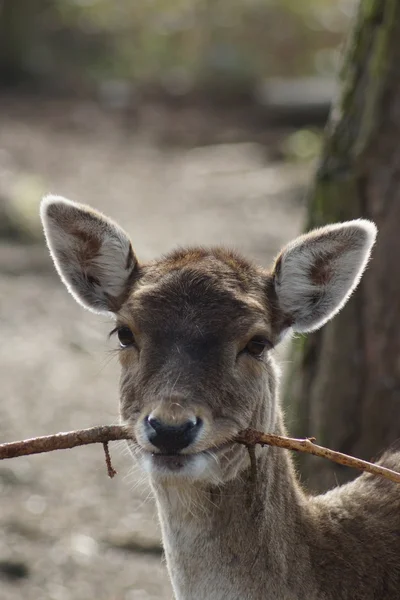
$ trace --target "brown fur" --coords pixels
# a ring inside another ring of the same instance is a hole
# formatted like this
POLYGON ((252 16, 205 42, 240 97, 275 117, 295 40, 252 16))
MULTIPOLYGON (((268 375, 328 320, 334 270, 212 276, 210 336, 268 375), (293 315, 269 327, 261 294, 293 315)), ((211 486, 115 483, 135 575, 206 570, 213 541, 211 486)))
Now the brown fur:
MULTIPOLYGON (((242 469, 231 479, 217 486, 187 482, 180 483, 152 481, 158 503, 168 564, 177 597, 181 600, 247 599, 252 600, 325 600, 388 600, 400 597, 400 492, 395 484, 365 474, 353 483, 316 498, 308 497, 296 481, 290 458, 284 451, 274 448, 257 451, 257 481, 251 482, 249 461, 244 450, 238 448, 242 469)), ((278 321, 283 319, 266 294, 271 276, 231 253, 220 249, 207 252, 200 249, 174 253, 163 260, 142 268, 142 276, 120 314, 123 322, 128 315, 140 332, 141 366, 137 367, 135 357, 123 360, 121 410, 123 418, 134 426, 155 406, 167 419, 171 412, 171 401, 177 396, 186 405, 181 418, 186 418, 187 406, 210 419, 220 419, 227 415, 235 424, 235 430, 251 426, 268 430, 268 413, 272 403, 278 413, 274 433, 285 434, 276 395, 276 374, 270 355, 260 363, 251 359, 243 361, 239 380, 233 386, 224 373, 224 349, 233 343, 243 345, 254 322, 262 323, 274 343, 276 334, 271 315, 278 321), (256 300, 260 308, 255 310, 249 299, 256 300), (175 344, 181 345, 181 352, 174 354, 175 344)), ((385 463, 400 468, 400 455, 394 455, 385 463)), ((213 439, 217 446, 232 429, 213 439)))
MULTIPOLYGON (((240 430, 250 427, 271 433, 286 434, 277 393, 278 377, 271 350, 288 330, 309 331, 321 326, 338 312, 354 289, 366 265, 377 230, 372 223, 362 220, 330 226, 297 239, 283 250, 271 274, 225 249, 180 249, 155 262, 139 267, 125 232, 109 220, 85 207, 58 197, 44 199, 42 215, 50 251, 63 281, 78 301, 91 310, 114 311, 118 327, 130 327, 135 339, 121 351, 121 415, 135 435, 129 447, 148 471, 157 503, 168 567, 177 600, 394 600, 400 597, 400 491, 396 484, 365 474, 353 482, 317 497, 309 497, 299 485, 289 453, 276 447, 255 449, 252 462, 245 447, 229 442, 240 430), (152 419, 183 429, 189 422, 198 429, 189 444, 174 454, 163 454, 148 435, 152 419), (83 268, 82 258, 95 239, 102 239, 98 257, 83 268), (262 339, 266 346, 263 354, 252 353, 248 342, 262 339), (76 227, 83 236, 76 244, 76 227)), ((398 471, 400 467, 400 452, 385 456, 382 462, 398 471)))

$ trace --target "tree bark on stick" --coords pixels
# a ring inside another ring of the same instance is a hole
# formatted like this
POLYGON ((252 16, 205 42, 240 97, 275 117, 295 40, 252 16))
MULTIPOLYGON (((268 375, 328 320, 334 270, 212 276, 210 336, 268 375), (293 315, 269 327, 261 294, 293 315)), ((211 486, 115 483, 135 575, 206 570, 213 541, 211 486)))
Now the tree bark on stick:
MULTIPOLYGON (((99 443, 103 445, 108 473, 111 478, 117 473, 112 466, 108 445, 109 441, 132 440, 132 433, 130 429, 124 426, 113 425, 111 426, 101 426, 40 437, 0 444, 0 460, 64 449, 69 449, 84 445, 99 443)), ((316 444, 314 438, 296 439, 260 432, 252 429, 248 429, 240 432, 232 441, 247 446, 249 454, 256 444, 274 446, 295 451, 308 453, 363 471, 386 478, 400 484, 400 473, 388 468, 357 459, 320 446, 316 444)))
MULTIPOLYGON (((294 434, 314 434, 323 445, 370 460, 395 443, 400 438, 400 234, 400 21, 400 3, 396 0, 361 0, 355 22, 346 47, 341 75, 341 94, 330 116, 321 159, 310 196, 307 229, 328 223, 363 217, 373 219, 379 228, 378 240, 368 269, 357 292, 339 315, 321 330, 305 338, 300 336, 294 341, 292 363, 286 386, 285 402, 294 434)), ((354 477, 355 472, 328 462, 302 456, 300 467, 306 480, 314 490, 321 491, 354 477)))

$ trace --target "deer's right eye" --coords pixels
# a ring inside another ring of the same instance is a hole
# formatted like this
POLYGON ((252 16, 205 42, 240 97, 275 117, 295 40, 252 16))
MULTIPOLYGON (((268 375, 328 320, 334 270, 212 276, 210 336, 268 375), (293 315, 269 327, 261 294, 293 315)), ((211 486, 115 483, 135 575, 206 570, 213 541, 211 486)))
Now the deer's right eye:
POLYGON ((124 326, 117 328, 117 334, 120 344, 121 347, 124 348, 131 346, 135 344, 135 339, 133 334, 129 327, 125 326, 124 326))

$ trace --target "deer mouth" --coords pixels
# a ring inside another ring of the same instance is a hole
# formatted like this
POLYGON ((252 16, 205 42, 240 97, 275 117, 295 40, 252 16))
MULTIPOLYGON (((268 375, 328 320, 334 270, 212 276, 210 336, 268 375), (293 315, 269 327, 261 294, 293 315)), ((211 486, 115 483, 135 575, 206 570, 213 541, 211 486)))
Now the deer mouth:
POLYGON ((212 458, 214 462, 217 457, 233 446, 233 442, 228 442, 216 447, 206 449, 202 451, 189 453, 167 453, 155 452, 151 453, 151 461, 152 467, 156 469, 173 473, 189 469, 197 463, 205 461, 212 458))
POLYGON ((172 472, 176 472, 181 470, 189 464, 195 455, 172 454, 152 453, 152 462, 155 467, 160 467, 165 468, 172 472))

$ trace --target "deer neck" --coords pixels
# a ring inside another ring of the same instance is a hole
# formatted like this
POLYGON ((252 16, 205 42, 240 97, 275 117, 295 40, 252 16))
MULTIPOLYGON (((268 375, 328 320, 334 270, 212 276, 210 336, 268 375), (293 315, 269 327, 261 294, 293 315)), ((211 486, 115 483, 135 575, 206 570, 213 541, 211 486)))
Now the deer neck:
MULTIPOLYGON (((235 478, 217 489, 198 488, 192 485, 170 488, 154 487, 168 567, 177 600, 236 600, 293 598, 288 590, 288 595, 282 595, 282 581, 289 581, 292 576, 291 567, 292 561, 296 571, 301 570, 303 557, 299 549, 302 543, 299 526, 306 511, 305 498, 297 482, 290 457, 287 452, 275 447, 256 449, 256 475, 250 463, 247 469, 235 478)), ((284 434, 281 417, 278 413, 274 433, 284 434)), ((304 556, 303 574, 304 578, 308 561, 304 556)))

